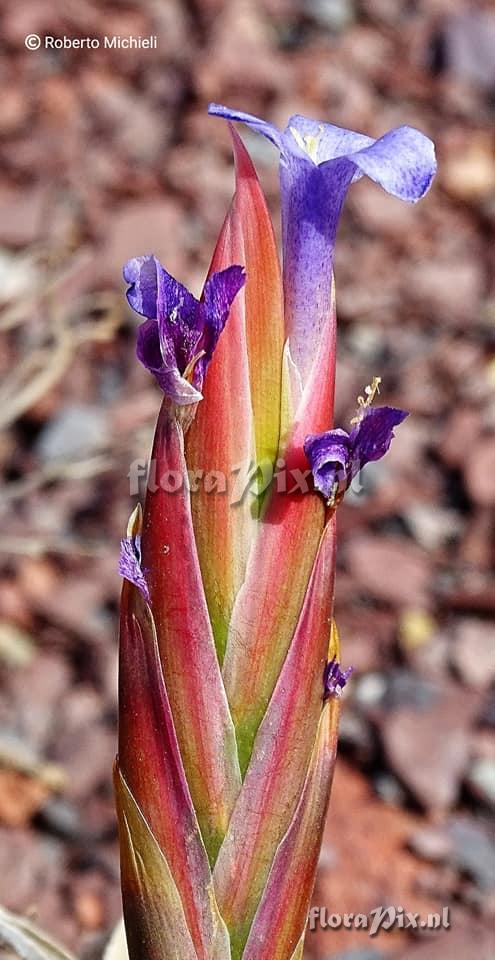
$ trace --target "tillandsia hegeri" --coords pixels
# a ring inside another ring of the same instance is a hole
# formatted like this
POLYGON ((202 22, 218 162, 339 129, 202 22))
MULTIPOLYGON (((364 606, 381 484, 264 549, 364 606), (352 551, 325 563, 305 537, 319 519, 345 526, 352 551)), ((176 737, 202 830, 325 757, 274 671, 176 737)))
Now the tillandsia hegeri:
POLYGON ((379 382, 376 377, 360 399, 349 430, 333 427, 336 330, 333 255, 339 216, 348 187, 364 173, 401 200, 416 201, 427 191, 435 171, 434 147, 426 136, 407 126, 376 139, 295 115, 284 132, 255 117, 212 104, 210 113, 246 124, 268 138, 280 151, 283 260, 280 268, 273 228, 253 163, 231 122, 236 187, 199 301, 151 255, 138 255, 123 268, 129 304, 142 317, 136 353, 164 392, 152 453, 154 483, 148 484, 143 510, 137 506, 122 544, 120 570, 124 578, 121 609, 119 745, 115 781, 120 830, 122 887, 126 933, 131 960, 293 960, 300 959, 334 766, 340 695, 352 668, 343 669, 333 612, 337 507, 356 474, 368 462, 384 456, 406 411, 374 404, 379 382))

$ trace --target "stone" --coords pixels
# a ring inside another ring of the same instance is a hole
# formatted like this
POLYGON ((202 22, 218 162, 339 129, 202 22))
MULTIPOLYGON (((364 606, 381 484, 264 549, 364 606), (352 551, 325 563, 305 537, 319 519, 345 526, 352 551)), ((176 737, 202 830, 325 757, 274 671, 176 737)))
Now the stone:
POLYGON ((430 686, 429 697, 434 690, 434 699, 427 703, 401 706, 399 701, 395 710, 385 713, 380 720, 380 729, 386 756, 392 770, 422 806, 431 812, 439 813, 452 807, 458 798, 461 782, 468 763, 471 743, 470 728, 479 707, 478 697, 460 691, 456 686, 437 683, 430 686))
POLYGON ((61 409, 60 413, 43 428, 37 443, 37 450, 42 460, 46 463, 51 461, 80 459, 92 454, 104 447, 108 439, 108 427, 106 413, 102 408, 95 406, 85 406, 74 404, 61 409))
POLYGON ((464 472, 467 489, 474 502, 481 506, 495 506, 495 437, 488 436, 480 439, 469 456, 464 462, 464 472))
POLYGON ((403 538, 383 537, 363 535, 355 537, 344 546, 343 555, 357 586, 377 599, 385 601, 397 606, 405 605, 420 608, 426 606, 430 579, 430 568, 428 555, 413 543, 403 538))
POLYGON ((473 761, 466 775, 466 782, 473 795, 484 804, 495 811, 495 759, 487 757, 479 757, 473 761))
POLYGON ((495 678, 495 641, 493 623, 474 618, 466 618, 459 621, 455 628, 451 659, 462 682, 477 689, 488 690, 495 678))

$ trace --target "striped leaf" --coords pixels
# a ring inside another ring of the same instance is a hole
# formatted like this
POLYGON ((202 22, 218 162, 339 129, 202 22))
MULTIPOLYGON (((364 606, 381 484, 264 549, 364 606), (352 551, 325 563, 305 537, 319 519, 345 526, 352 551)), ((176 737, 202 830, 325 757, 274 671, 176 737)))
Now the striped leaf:
POLYGON ((219 908, 229 930, 234 960, 241 955, 278 846, 294 816, 310 761, 322 706, 323 676, 331 628, 335 550, 335 527, 333 519, 327 526, 321 542, 316 563, 294 638, 264 719, 259 729, 245 780, 214 870, 214 884, 219 908))
POLYGON ((243 960, 287 960, 303 938, 314 885, 317 864, 330 792, 336 753, 339 700, 333 700, 326 703, 320 718, 317 736, 303 790, 292 822, 277 851, 264 892, 257 911, 243 955, 243 960))
MULTIPOLYGON (((171 871, 197 957, 211 958, 213 944, 217 940, 220 923, 212 891, 211 873, 186 779, 175 732, 170 703, 164 683, 153 619, 149 608, 136 588, 126 581, 123 587, 121 610, 119 692, 120 703, 118 775, 116 781, 118 803, 127 820, 136 826, 130 837, 138 837, 153 859, 153 842, 166 862, 166 870, 160 858, 156 869, 161 872, 171 871), (139 797, 139 811, 134 811, 135 801, 129 798, 139 797)), ((129 856, 128 882, 137 884, 139 878, 134 877, 127 826, 121 836, 121 844, 129 856)), ((130 960, 137 960, 138 955, 129 940, 130 960)), ((127 900, 126 882, 123 874, 124 904, 127 900)))
MULTIPOLYGON (((288 480, 286 493, 275 486, 266 505, 248 563, 245 581, 238 595, 233 611, 223 671, 225 686, 236 730, 241 768, 245 772, 255 737, 286 657, 304 601, 325 522, 325 506, 320 496, 313 492, 301 492, 298 482, 301 477, 308 479, 309 469, 303 448, 304 440, 308 434, 327 428, 332 420, 334 384, 331 372, 335 343, 335 316, 331 315, 324 329, 309 381, 300 397, 289 434, 282 442, 288 480)), ((290 398, 286 398, 284 406, 290 405, 290 398)))
POLYGON ((240 776, 234 731, 217 658, 199 566, 193 530, 181 425, 170 413, 166 400, 162 406, 155 436, 153 456, 156 472, 156 490, 148 489, 145 505, 142 539, 142 554, 156 629, 160 659, 175 728, 189 788, 209 858, 213 862, 225 834, 240 787, 240 776), (180 488, 174 493, 161 486, 172 477, 176 478, 180 488))
POLYGON ((246 565, 254 533, 258 499, 246 489, 259 464, 273 463, 278 448, 280 421, 281 360, 283 342, 282 290, 279 264, 270 216, 253 166, 240 138, 231 128, 236 166, 236 193, 222 230, 210 268, 210 274, 236 262, 246 266, 247 283, 234 302, 226 327, 222 334, 205 381, 204 394, 186 438, 187 463, 191 474, 203 477, 192 497, 192 513, 200 566, 219 659, 223 661, 229 624, 235 599, 244 578, 246 565))

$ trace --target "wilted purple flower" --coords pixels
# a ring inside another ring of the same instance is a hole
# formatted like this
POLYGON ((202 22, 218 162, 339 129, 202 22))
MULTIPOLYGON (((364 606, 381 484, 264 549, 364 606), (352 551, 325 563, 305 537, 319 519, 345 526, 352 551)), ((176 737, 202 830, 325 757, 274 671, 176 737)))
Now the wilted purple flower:
POLYGON ((326 664, 324 675, 324 699, 334 696, 340 697, 345 686, 353 670, 352 666, 342 672, 338 659, 334 658, 326 664))
POLYGON ((181 284, 169 275, 154 255, 134 257, 125 265, 123 273, 125 281, 130 284, 127 296, 130 306, 138 313, 147 318, 138 330, 137 355, 144 366, 153 373, 160 387, 173 403, 180 405, 195 403, 202 399, 201 392, 205 373, 227 319, 234 298, 245 282, 244 269, 239 266, 232 266, 210 276, 205 285, 202 297, 199 301, 181 284))
POLYGON ((121 545, 118 569, 119 574, 137 587, 146 601, 149 602, 149 589, 141 566, 141 538, 142 516, 141 506, 139 504, 131 515, 128 524, 126 537, 121 540, 121 545))
POLYGON ((285 315, 290 335, 291 352, 304 384, 308 378, 320 332, 331 311, 331 282, 334 246, 341 209, 350 184, 365 174, 397 198, 411 202, 419 200, 428 190, 436 169, 434 146, 430 139, 412 127, 402 126, 390 131, 377 140, 356 132, 296 115, 291 117, 284 131, 252 115, 210 103, 209 112, 226 119, 243 122, 267 138, 279 149, 281 156, 280 170, 284 261, 283 267, 285 315))
POLYGON ((311 435, 306 438, 304 449, 312 470, 315 487, 320 491, 331 506, 338 502, 354 478, 366 463, 380 459, 387 453, 394 435, 394 428, 408 416, 407 412, 397 408, 384 406, 364 409, 357 423, 349 433, 342 429, 335 429, 316 435, 311 435))

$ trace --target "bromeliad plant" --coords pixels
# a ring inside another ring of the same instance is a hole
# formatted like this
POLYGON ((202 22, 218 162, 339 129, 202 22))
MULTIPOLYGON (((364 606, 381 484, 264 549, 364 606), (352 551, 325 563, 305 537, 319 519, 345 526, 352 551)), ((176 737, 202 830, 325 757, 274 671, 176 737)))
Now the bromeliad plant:
POLYGON ((279 149, 283 232, 283 269, 281 274, 270 216, 252 162, 232 125, 237 190, 222 230, 200 301, 168 274, 154 256, 137 256, 124 269, 129 304, 142 317, 136 353, 164 391, 153 447, 154 483, 148 486, 144 507, 133 513, 121 552, 120 720, 115 782, 120 829, 122 888, 130 960, 293 960, 302 956, 304 935, 334 766, 340 693, 351 671, 341 669, 338 637, 333 618, 337 505, 360 467, 383 456, 405 411, 371 405, 378 382, 366 389, 350 432, 333 428, 336 328, 332 261, 339 214, 349 185, 364 173, 400 199, 416 201, 428 190, 435 168, 433 144, 417 130, 402 126, 377 140, 295 115, 284 132, 255 117, 212 104, 210 113, 245 123, 269 139, 279 149))

